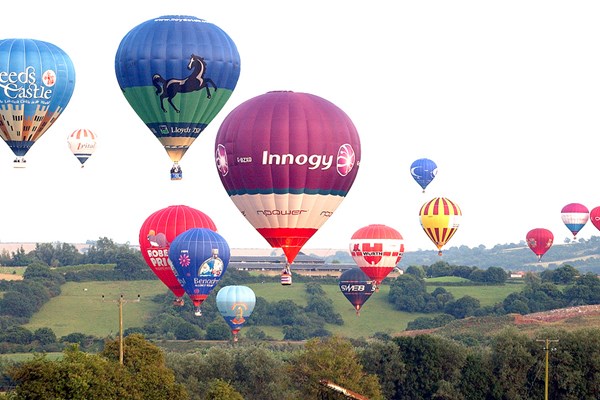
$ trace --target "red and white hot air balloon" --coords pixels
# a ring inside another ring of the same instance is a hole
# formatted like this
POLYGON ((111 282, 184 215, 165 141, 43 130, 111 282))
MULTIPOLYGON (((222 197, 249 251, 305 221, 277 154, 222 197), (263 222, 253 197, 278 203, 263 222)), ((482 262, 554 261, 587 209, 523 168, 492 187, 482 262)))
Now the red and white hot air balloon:
POLYGON ((154 273, 168 288, 176 296, 175 305, 183 305, 183 297, 185 292, 170 264, 168 256, 171 244, 177 236, 192 228, 206 228, 216 231, 216 227, 212 219, 204 213, 194 208, 184 205, 172 205, 154 212, 143 222, 139 232, 139 243, 143 258, 154 273))
POLYGON ((564 206, 561 211, 561 219, 565 225, 573 235, 573 240, 576 240, 576 236, 581 229, 585 226, 589 219, 589 211, 587 207, 582 204, 578 203, 571 203, 564 206))
POLYGON ((68 136, 67 141, 69 148, 75 157, 80 161, 82 169, 84 167, 84 163, 92 156, 96 149, 97 141, 97 135, 88 129, 77 129, 68 136))
POLYGON ((242 214, 273 248, 282 248, 288 262, 281 275, 281 283, 286 285, 292 284, 290 266, 303 246, 332 215, 350 190, 359 168, 361 153, 360 140, 356 128, 348 116, 339 108, 329 101, 311 94, 286 91, 274 91, 252 98, 239 105, 225 118, 218 131, 215 143, 215 157, 220 179, 230 198, 242 214))
POLYGON ((349 246, 350 253, 358 267, 370 278, 375 282, 376 291, 379 291, 379 287, 381 283, 397 265, 400 261, 404 252, 404 241, 402 235, 396 230, 388 226, 381 224, 372 224, 359 229, 352 235, 349 246))

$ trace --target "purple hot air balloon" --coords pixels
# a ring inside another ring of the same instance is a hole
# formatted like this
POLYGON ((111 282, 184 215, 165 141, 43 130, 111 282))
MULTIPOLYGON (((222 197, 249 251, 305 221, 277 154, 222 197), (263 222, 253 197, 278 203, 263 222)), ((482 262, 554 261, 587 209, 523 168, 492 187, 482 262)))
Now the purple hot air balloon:
POLYGON ((303 246, 332 215, 349 191, 355 179, 360 162, 361 152, 360 141, 356 128, 348 116, 339 108, 329 101, 312 94, 287 91, 273 91, 250 99, 236 107, 224 120, 218 131, 215 144, 216 163, 221 181, 231 199, 246 218, 273 248, 281 248, 284 252, 288 263, 282 275, 282 284, 291 284, 289 267, 303 246))

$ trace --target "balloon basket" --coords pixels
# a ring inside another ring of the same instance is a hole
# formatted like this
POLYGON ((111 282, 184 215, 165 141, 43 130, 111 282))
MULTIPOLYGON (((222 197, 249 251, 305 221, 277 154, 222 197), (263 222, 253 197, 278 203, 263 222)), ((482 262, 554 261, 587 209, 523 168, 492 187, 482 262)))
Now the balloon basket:
POLYGON ((291 285, 292 283, 292 275, 288 273, 282 273, 281 275, 280 282, 281 280, 281 285, 291 285))
POLYGON ((26 166, 26 160, 22 157, 16 157, 13 163, 13 167, 16 168, 25 168, 26 166))
POLYGON ((194 315, 198 317, 202 316, 202 312, 200 308, 201 307, 196 307, 194 313, 194 315))
POLYGON ((173 301, 173 306, 181 307, 184 306, 184 299, 182 298, 178 298, 173 301))
POLYGON ((182 178, 182 171, 178 163, 175 163, 171 169, 170 172, 171 180, 181 180, 182 178))

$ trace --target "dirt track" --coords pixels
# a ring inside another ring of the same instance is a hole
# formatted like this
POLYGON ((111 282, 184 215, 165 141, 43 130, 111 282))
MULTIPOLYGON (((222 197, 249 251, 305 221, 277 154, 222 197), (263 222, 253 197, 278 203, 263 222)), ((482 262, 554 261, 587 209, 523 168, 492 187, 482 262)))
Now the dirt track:
POLYGON ((23 280, 23 276, 22 275, 14 274, 0 274, 0 280, 23 280))

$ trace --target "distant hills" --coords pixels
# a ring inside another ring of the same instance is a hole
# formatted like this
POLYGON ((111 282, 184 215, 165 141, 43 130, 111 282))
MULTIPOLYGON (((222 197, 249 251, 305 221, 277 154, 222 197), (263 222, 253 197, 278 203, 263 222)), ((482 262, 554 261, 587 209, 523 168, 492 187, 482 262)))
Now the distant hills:
MULTIPOLYGON (((600 274, 600 237, 592 236, 589 240, 581 239, 567 243, 555 243, 542 258, 541 262, 537 261, 537 256, 529 249, 524 241, 517 243, 497 245, 492 248, 482 246, 471 248, 467 246, 449 247, 443 250, 443 255, 439 256, 437 250, 405 252, 398 266, 401 270, 413 265, 430 265, 441 261, 451 265, 474 266, 483 269, 491 267, 500 267, 508 271, 540 271, 548 268, 553 269, 567 263, 582 272, 594 272, 600 274)), ((304 249, 302 253, 324 259, 326 263, 354 264, 353 260, 347 249, 304 249)), ((232 255, 244 255, 248 256, 269 255, 273 256, 283 254, 280 249, 267 248, 257 249, 231 249, 232 255)), ((0 243, 0 251, 16 252, 22 247, 26 253, 36 248, 36 242, 14 242, 0 243)), ((79 250, 84 252, 94 243, 89 241, 85 243, 71 243, 79 250)))
MULTIPOLYGON (((539 263, 536 255, 531 250, 524 241, 514 244, 497 245, 489 249, 484 246, 470 248, 466 246, 443 248, 443 253, 440 257, 437 251, 418 251, 405 253, 398 265, 401 270, 413 265, 430 265, 441 261, 451 265, 468 266, 475 266, 482 269, 486 269, 490 267, 500 267, 509 271, 540 271, 548 268, 553 269, 565 264, 569 264, 581 272, 591 272, 600 273, 600 237, 592 236, 589 240, 581 239, 564 244, 555 243, 547 252, 539 263)), ((326 262, 350 263, 354 261, 347 250, 341 250, 332 255, 325 257, 326 262)), ((310 248, 303 253, 311 255, 310 248)))

